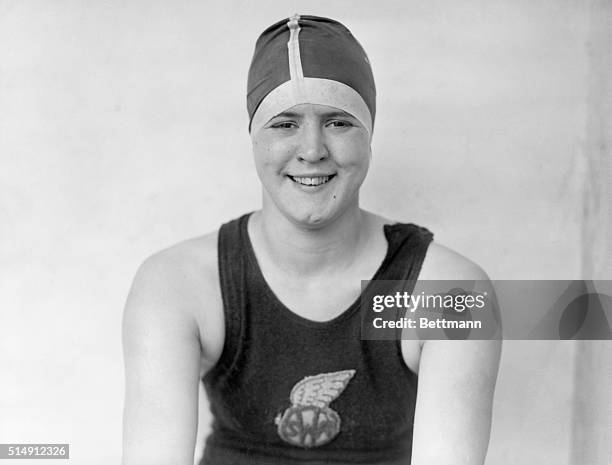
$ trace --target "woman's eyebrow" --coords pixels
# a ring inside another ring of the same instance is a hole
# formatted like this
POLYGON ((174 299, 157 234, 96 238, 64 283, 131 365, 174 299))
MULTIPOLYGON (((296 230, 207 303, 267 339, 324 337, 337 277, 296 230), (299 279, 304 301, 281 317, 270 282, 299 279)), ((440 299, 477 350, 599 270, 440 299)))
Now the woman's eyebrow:
POLYGON ((270 119, 281 118, 301 118, 299 117, 303 116, 298 113, 289 111, 285 111, 276 115, 272 118, 270 119))
POLYGON ((338 111, 327 112, 320 116, 327 118, 339 118, 337 117, 344 118, 355 118, 354 116, 349 113, 346 112, 341 110, 336 110, 338 111))
MULTIPOLYGON (((323 112, 317 115, 318 117, 323 119, 336 118, 356 118, 349 113, 342 110, 334 110, 327 112, 323 112)), ((271 121, 278 118, 283 118, 300 119, 304 117, 302 113, 291 111, 285 111, 276 115, 269 120, 271 121)))

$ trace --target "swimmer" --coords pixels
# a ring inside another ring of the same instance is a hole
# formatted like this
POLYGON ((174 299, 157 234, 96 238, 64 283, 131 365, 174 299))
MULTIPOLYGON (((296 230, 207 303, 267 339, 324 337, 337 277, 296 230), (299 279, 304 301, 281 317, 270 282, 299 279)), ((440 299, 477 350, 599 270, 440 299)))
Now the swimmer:
POLYGON ((262 188, 262 208, 222 224, 218 230, 153 254, 138 270, 124 311, 123 331, 126 383, 122 465, 192 465, 196 440, 199 382, 204 384, 213 418, 212 431, 206 442, 201 465, 344 464, 483 465, 488 445, 493 395, 500 354, 500 341, 364 340, 360 337, 361 280, 445 280, 489 280, 483 270, 469 259, 433 241, 433 234, 424 227, 389 219, 360 208, 360 189, 369 170, 376 111, 376 92, 371 64, 363 48, 344 25, 327 18, 294 15, 267 28, 257 40, 248 76, 247 108, 254 161, 262 188))

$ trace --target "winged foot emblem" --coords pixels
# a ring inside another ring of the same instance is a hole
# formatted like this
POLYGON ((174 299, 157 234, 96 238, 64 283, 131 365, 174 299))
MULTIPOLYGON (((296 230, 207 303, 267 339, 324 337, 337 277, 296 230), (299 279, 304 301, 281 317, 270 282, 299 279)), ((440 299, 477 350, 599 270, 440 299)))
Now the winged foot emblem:
POLYGON ((318 447, 331 441, 339 434, 341 421, 339 414, 328 406, 342 393, 355 373, 352 369, 305 377, 294 386, 290 394, 290 400, 292 404, 283 414, 276 417, 275 422, 278 428, 278 434, 286 443, 305 448, 318 447))

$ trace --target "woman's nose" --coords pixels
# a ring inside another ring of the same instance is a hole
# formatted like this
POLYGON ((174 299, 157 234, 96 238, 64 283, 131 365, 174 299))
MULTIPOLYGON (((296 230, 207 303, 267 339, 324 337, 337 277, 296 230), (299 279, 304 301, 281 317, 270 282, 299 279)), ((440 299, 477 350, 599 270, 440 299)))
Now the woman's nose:
POLYGON ((299 161, 314 163, 324 160, 329 157, 329 152, 326 143, 322 128, 318 125, 308 124, 303 127, 297 154, 299 161))

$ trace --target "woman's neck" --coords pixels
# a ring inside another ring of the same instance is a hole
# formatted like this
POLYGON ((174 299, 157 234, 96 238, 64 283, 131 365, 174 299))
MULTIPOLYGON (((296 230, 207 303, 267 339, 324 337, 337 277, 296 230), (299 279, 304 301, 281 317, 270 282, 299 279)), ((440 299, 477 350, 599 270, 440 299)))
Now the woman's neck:
POLYGON ((249 222, 249 235, 258 252, 263 253, 285 273, 303 277, 312 276, 348 268, 355 260, 358 250, 362 250, 370 238, 370 214, 356 207, 348 209, 340 216, 322 227, 312 228, 301 226, 291 221, 275 208, 263 209, 253 214, 249 222))

